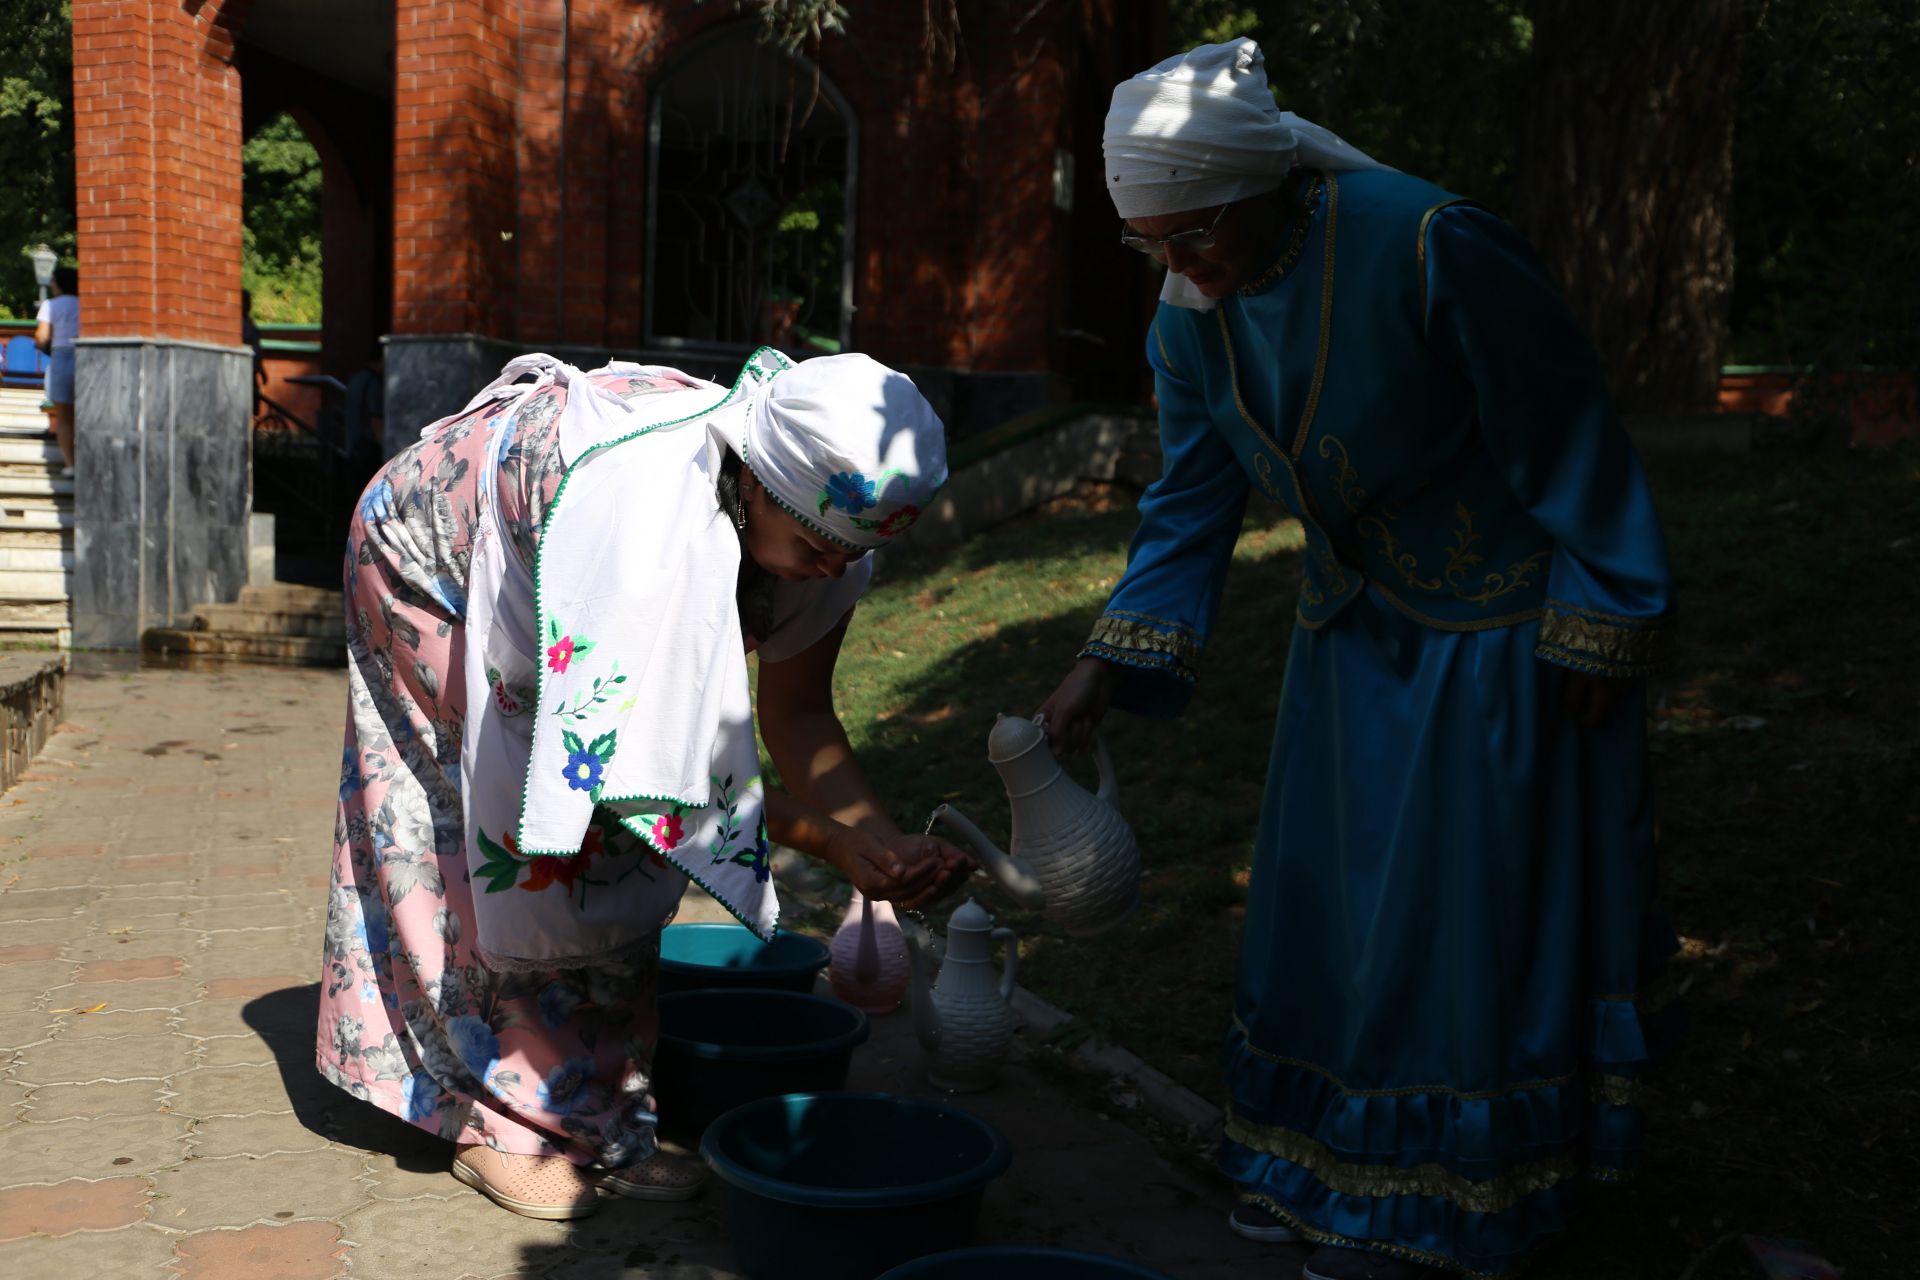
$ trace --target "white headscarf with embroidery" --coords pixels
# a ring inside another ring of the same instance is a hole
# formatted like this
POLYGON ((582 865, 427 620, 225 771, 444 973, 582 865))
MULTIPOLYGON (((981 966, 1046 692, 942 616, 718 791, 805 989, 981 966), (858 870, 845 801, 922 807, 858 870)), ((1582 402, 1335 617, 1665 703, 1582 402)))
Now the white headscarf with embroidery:
MULTIPOLYGON (((1217 207, 1277 189, 1294 166, 1336 172, 1387 167, 1322 127, 1277 107, 1266 76, 1262 51, 1253 40, 1242 38, 1223 44, 1204 45, 1161 62, 1115 87, 1103 134, 1107 190, 1122 219, 1154 217, 1217 207)), ((1161 300, 1180 306, 1207 311, 1214 305, 1181 275, 1169 273, 1161 300)))
POLYGON ((860 353, 812 358, 784 370, 758 387, 744 412, 719 414, 714 425, 783 509, 820 535, 841 546, 862 550, 884 546, 911 527, 948 477, 942 421, 909 378, 860 353))

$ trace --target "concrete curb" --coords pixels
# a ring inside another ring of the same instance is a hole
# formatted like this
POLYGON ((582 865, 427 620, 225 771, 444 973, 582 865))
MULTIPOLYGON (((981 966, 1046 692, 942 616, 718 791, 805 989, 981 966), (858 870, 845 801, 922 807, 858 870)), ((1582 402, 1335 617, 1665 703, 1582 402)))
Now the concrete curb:
MULTIPOLYGON (((1125 1081, 1137 1091, 1144 1103, 1195 1140, 1213 1141, 1225 1127, 1223 1111, 1122 1047, 1090 1037, 1069 1051, 1069 1056, 1085 1068, 1125 1081)), ((1074 1021, 1073 1017, 1024 988, 1016 986, 1011 1005, 1021 1024, 1043 1035, 1052 1033, 1074 1021)))

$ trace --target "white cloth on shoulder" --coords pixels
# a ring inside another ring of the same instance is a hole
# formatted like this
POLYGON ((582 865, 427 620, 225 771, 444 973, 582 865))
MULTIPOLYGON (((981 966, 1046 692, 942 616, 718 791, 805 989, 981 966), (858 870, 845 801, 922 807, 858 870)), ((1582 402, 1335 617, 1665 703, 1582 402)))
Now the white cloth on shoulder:
MULTIPOLYGON (((740 552, 737 534, 714 495, 725 444, 712 425, 714 413, 735 410, 786 360, 763 350, 730 390, 688 378, 685 390, 627 400, 594 385, 591 376, 544 355, 514 361, 475 403, 529 373, 525 395, 557 382, 568 388, 559 435, 567 472, 548 511, 533 575, 534 617, 509 609, 511 576, 526 572, 509 547, 490 500, 499 449, 477 487, 483 498, 471 565, 464 660, 469 709, 462 753, 463 804, 478 946, 490 966, 506 970, 580 966, 620 959, 661 927, 654 882, 665 866, 627 868, 627 876, 579 894, 512 891, 512 879, 487 868, 530 857, 578 858, 599 806, 763 937, 771 937, 779 914, 770 876, 758 754, 735 593, 740 552), (535 690, 526 705, 497 691, 518 686, 535 690)), ((616 363, 598 373, 669 372, 616 363)), ((512 411, 491 418, 497 432, 511 431, 512 411)))

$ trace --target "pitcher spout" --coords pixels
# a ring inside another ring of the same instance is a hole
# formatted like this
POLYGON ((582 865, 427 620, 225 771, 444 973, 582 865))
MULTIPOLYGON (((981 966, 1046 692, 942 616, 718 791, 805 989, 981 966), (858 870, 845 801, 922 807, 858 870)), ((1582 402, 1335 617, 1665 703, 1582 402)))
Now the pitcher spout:
POLYGON ((984 867, 1024 908, 1037 909, 1044 905, 1045 893, 1042 885, 1025 862, 1004 852, 991 842, 977 826, 950 805, 942 804, 933 811, 932 819, 946 824, 959 834, 975 851, 984 867))

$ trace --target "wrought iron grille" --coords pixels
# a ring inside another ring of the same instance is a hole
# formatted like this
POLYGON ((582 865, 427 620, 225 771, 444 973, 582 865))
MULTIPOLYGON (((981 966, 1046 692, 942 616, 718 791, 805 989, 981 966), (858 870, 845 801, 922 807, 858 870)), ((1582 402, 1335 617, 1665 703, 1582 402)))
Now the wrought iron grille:
POLYGON ((694 46, 659 82, 652 109, 647 330, 651 343, 769 345, 794 350, 838 350, 848 340, 851 311, 851 243, 856 130, 844 99, 813 67, 757 42, 753 24, 737 24, 694 46))

